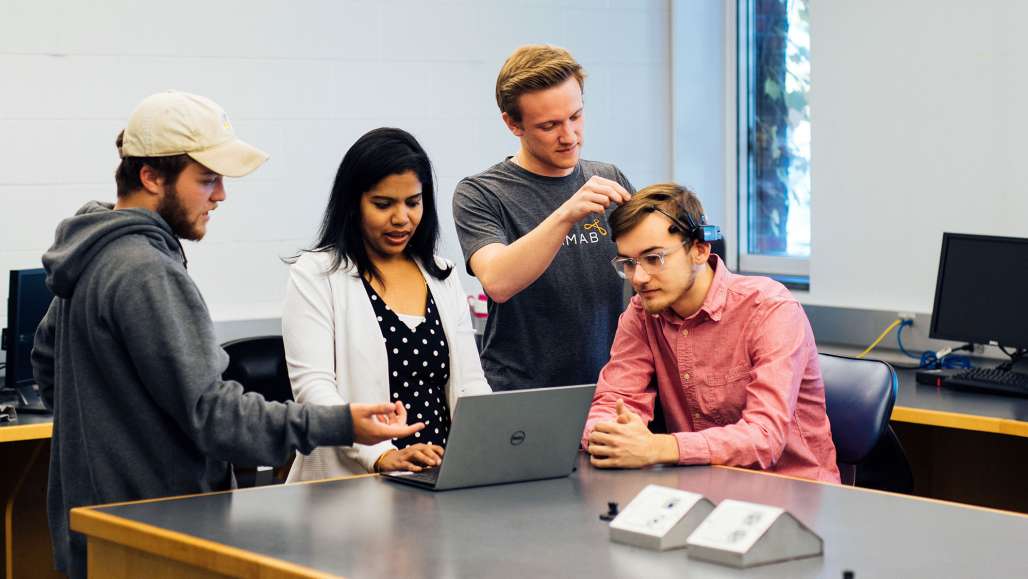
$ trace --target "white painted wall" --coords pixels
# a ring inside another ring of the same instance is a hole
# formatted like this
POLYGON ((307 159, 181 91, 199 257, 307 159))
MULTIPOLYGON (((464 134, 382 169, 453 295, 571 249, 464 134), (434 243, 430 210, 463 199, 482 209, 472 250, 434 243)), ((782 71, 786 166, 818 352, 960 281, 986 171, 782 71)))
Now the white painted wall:
MULTIPOLYGON (((518 145, 501 124, 493 96, 495 77, 505 57, 522 43, 545 42, 566 46, 587 69, 585 157, 617 163, 637 187, 671 178, 668 2, 664 0, 585 0, 505 2, 497 0, 413 1, 338 0, 274 1, 233 0, 145 3, 117 0, 94 3, 45 0, 0 0, 0 272, 38 266, 41 253, 50 245, 55 225, 89 199, 114 200, 115 136, 140 98, 171 87, 210 96, 226 108, 240 136, 271 153, 271 160, 254 175, 228 183, 229 200, 213 216, 206 240, 186 246, 191 269, 217 321, 277 318, 287 271, 279 259, 311 243, 339 162, 348 146, 367 129, 388 125, 408 129, 420 139, 437 166, 443 238, 440 254, 462 262, 449 207, 455 182, 514 153, 518 145)), ((0 300, 6 300, 6 282, 1 282, 0 300)), ((469 291, 478 287, 465 276, 469 291)))
POLYGON ((811 293, 803 299, 814 304, 929 313, 932 306, 942 232, 947 231, 1028 237, 1028 165, 1024 161, 1028 120, 1023 111, 1028 80, 1024 73, 1028 47, 1024 40, 1024 24, 1028 19, 1028 3, 1006 0, 968 2, 961 0, 866 0, 859 2, 817 2, 812 4, 812 220, 811 293))
MULTIPOLYGON (((725 237, 729 256, 735 253, 735 229, 734 203, 728 203, 730 195, 734 194, 734 151, 726 148, 735 142, 736 112, 734 87, 734 49, 730 44, 733 40, 734 12, 726 10, 724 0, 672 0, 671 67, 672 73, 673 179, 693 190, 701 200, 709 222, 720 226, 725 237)), ((730 258, 729 265, 734 266, 734 258, 730 258)))

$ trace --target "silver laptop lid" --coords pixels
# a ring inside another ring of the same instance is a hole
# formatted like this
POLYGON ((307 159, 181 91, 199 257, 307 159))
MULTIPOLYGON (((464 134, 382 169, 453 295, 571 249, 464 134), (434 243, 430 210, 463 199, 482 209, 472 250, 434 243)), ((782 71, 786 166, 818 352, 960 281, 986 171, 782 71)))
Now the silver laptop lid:
POLYGON ((595 386, 589 384, 502 392, 462 397, 458 399, 443 461, 435 487, 438 490, 567 476, 572 472, 595 386))

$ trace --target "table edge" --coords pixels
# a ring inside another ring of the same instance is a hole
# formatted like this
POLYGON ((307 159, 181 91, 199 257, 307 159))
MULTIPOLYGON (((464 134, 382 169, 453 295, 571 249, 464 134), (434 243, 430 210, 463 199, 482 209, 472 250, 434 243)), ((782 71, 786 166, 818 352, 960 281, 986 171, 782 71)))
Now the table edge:
MULTIPOLYGON (((241 489, 236 489, 103 504, 70 509, 71 529, 86 535, 188 564, 203 564, 211 561, 205 555, 213 555, 223 563, 242 563, 254 566, 250 574, 257 575, 257 569, 273 569, 276 577, 335 578, 340 576, 325 573, 312 568, 187 534, 135 521, 101 511, 106 508, 111 507, 159 502, 236 492, 256 491, 267 487, 253 487, 241 489), (161 544, 156 548, 152 545, 155 541, 161 544)), ((293 485, 317 484, 340 480, 374 477, 378 474, 371 473, 363 475, 349 475, 311 481, 302 481, 288 484, 293 485)), ((231 571, 216 566, 215 571, 231 571)))
POLYGON ((190 535, 135 521, 86 507, 71 509, 70 517, 72 530, 86 535, 87 539, 99 539, 179 562, 232 576, 252 576, 281 578, 336 579, 341 577, 298 564, 190 535))
POLYGON ((1028 437, 1028 422, 1011 419, 968 414, 903 406, 895 406, 890 418, 895 421, 963 430, 967 430, 1022 437, 1028 437))
POLYGON ((0 427, 0 443, 47 439, 52 437, 53 422, 42 422, 44 423, 26 424, 18 424, 0 427))

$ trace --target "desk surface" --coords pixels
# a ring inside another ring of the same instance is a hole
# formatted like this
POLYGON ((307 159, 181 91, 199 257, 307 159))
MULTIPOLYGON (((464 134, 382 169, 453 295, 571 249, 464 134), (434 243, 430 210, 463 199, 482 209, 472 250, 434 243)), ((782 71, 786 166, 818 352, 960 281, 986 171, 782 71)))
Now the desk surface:
MULTIPOLYGON (((1028 437, 1028 398, 966 392, 916 383, 915 370, 897 368, 900 385, 892 417, 895 421, 1018 436, 1028 437)), ((899 353, 886 350, 875 350, 868 358, 882 359, 893 364, 909 364, 913 361, 899 353)), ((854 357, 860 349, 845 346, 819 345, 820 352, 854 357)))
POLYGON ((0 425, 0 443, 30 440, 47 439, 52 436, 52 429, 53 415, 41 415, 18 413, 18 423, 0 425))
POLYGON ((900 385, 892 417, 893 420, 938 426, 1028 437, 1028 398, 1022 398, 965 392, 917 383, 913 370, 898 369, 900 385))
POLYGON ((87 535, 215 569, 239 569, 240 558, 289 567, 291 572, 369 577, 529 576, 534 577, 823 577, 837 579, 845 569, 854 570, 857 577, 920 577, 1028 576, 1028 552, 1024 548, 1028 517, 994 511, 720 467, 683 467, 636 471, 601 471, 583 462, 571 478, 434 493, 393 483, 374 476, 73 510, 71 527, 87 535), (824 557, 768 565, 744 571, 688 560, 683 550, 660 553, 609 542, 607 525, 597 518, 611 500, 624 505, 650 482, 700 492, 717 502, 728 497, 785 507, 824 538, 824 557))

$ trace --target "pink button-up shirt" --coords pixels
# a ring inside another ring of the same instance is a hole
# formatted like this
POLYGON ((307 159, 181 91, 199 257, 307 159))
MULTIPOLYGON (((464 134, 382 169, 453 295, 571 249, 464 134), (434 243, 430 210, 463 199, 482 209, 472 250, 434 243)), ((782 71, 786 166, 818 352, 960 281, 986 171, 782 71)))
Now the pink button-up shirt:
POLYGON ((657 315, 646 314, 637 295, 620 318, 609 361, 601 372, 584 433, 583 446, 588 447, 588 436, 597 422, 613 420, 618 398, 647 422, 653 418, 655 396, 659 394, 668 430, 677 438, 680 464, 718 464, 753 468, 817 480, 840 482, 836 454, 826 413, 824 388, 813 335, 802 307, 781 284, 767 278, 732 274, 715 255, 709 260, 715 274, 704 303, 698 311, 684 320, 668 309, 657 315))

